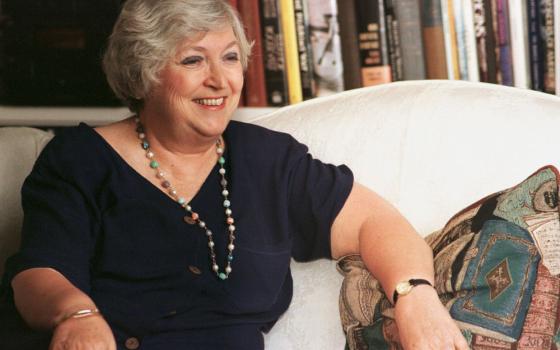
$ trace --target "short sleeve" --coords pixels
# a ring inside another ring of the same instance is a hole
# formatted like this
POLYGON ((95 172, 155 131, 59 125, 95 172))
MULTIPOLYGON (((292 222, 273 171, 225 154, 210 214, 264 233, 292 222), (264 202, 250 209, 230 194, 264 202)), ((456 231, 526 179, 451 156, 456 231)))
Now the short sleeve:
POLYGON ((25 181, 22 188, 22 204, 24 212, 21 247, 19 252, 8 261, 7 267, 8 279, 12 278, 18 273, 29 268, 42 267, 47 267, 55 269, 63 275, 78 288, 87 293, 90 289, 90 261, 94 250, 95 215, 92 209, 91 200, 87 198, 87 192, 80 184, 79 177, 74 177, 74 168, 79 167, 79 161, 74 165, 63 156, 59 155, 62 151, 50 143, 40 155, 32 171, 25 181))
POLYGON ((292 148, 294 159, 290 174, 289 191, 289 211, 294 229, 292 256, 299 261, 307 261, 322 258, 331 258, 330 236, 332 224, 346 201, 353 186, 353 175, 350 169, 344 165, 337 166, 325 163, 312 157, 308 152, 308 148, 294 140, 295 143, 292 148))

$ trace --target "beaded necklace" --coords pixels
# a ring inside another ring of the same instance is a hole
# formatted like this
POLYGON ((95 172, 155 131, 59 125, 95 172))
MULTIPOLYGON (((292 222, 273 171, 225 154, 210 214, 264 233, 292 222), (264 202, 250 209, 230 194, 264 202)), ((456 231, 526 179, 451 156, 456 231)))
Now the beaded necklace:
POLYGON ((231 264, 233 260, 234 241, 235 237, 234 233, 235 231, 234 220, 232 216, 231 203, 228 198, 229 193, 227 186, 226 171, 224 167, 225 159, 223 155, 224 151, 221 139, 216 140, 216 152, 218 156, 219 172, 221 176, 220 184, 222 187, 222 194, 224 198, 223 205, 225 209, 226 224, 228 225, 229 241, 227 248, 228 252, 226 266, 221 272, 216 260, 216 255, 214 249, 213 232, 208 228, 206 224, 183 197, 181 197, 166 178, 164 173, 160 168, 159 163, 155 160, 155 156, 151 149, 142 125, 139 118, 135 117, 136 126, 136 131, 141 142, 141 147, 146 151, 146 157, 150 160, 149 166, 156 171, 156 177, 161 181, 161 185, 171 196, 188 214, 183 218, 185 222, 192 225, 197 224, 206 234, 208 241, 209 254, 211 262, 211 268, 219 279, 223 280, 227 279, 232 271, 231 264))

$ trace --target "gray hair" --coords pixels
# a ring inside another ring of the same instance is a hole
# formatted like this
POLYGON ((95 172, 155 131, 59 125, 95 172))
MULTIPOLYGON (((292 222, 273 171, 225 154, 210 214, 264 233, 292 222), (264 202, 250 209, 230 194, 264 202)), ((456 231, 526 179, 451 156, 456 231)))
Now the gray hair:
POLYGON ((240 60, 244 70, 247 67, 251 46, 246 37, 237 12, 224 0, 126 0, 115 24, 103 58, 103 68, 110 86, 118 98, 124 102, 132 112, 139 112, 143 105, 143 101, 154 85, 159 83, 158 75, 174 54, 179 44, 186 38, 194 39, 202 33, 220 29, 230 24, 240 47, 240 60))

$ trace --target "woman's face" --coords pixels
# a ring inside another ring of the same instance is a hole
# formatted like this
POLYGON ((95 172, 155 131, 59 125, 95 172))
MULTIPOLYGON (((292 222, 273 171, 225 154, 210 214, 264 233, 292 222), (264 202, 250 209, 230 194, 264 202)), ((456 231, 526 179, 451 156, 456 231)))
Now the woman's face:
POLYGON ((145 102, 144 109, 159 114, 157 119, 173 123, 179 126, 185 125, 198 134, 205 137, 214 137, 222 134, 238 104, 243 84, 243 70, 240 59, 240 50, 233 31, 229 26, 221 30, 208 32, 195 39, 187 40, 180 44, 174 56, 160 73, 160 84, 155 87, 145 102))

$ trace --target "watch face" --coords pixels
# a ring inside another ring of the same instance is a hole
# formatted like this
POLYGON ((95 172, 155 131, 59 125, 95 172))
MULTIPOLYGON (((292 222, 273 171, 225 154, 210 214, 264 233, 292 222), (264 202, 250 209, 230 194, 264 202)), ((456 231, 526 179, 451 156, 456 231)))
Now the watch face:
POLYGON ((396 292, 400 295, 404 295, 408 294, 411 290, 413 286, 407 281, 402 281, 404 282, 399 282, 396 286, 396 292))

